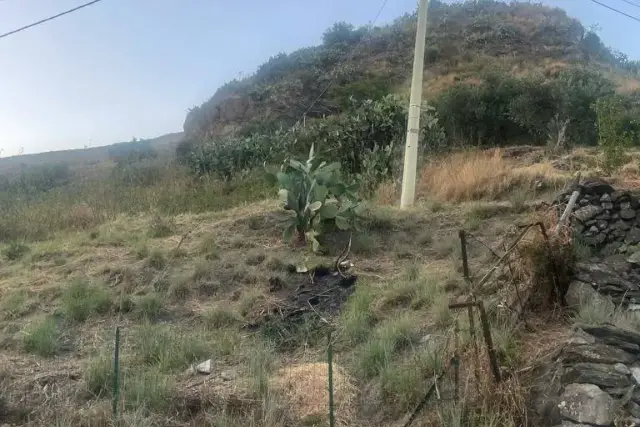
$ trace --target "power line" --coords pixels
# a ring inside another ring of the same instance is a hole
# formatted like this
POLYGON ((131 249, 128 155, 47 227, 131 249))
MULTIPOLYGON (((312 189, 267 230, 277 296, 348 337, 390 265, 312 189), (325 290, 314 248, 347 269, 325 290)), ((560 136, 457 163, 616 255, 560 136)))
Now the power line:
POLYGON ((97 3, 102 0, 93 0, 86 3, 65 11, 52 16, 33 23, 20 28, 16 29, 0 35, 0 39, 36 26, 47 22, 68 14, 97 3))
POLYGON ((640 18, 633 16, 605 4, 597 0, 591 0, 592 2, 604 7, 615 12, 632 19, 638 22, 640 22, 640 18))
POLYGON ((620 0, 622 1, 633 6, 640 8, 640 4, 638 4, 632 1, 628 0, 620 0))

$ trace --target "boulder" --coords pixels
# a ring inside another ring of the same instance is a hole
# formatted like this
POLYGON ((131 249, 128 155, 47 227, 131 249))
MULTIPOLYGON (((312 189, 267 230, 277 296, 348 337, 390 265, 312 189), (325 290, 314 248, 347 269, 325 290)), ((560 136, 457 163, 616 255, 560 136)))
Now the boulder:
POLYGON ((585 423, 594 426, 611 426, 614 418, 615 408, 614 400, 610 396, 595 385, 591 384, 569 384, 565 388, 561 396, 558 406, 563 417, 571 421, 579 423, 585 423))

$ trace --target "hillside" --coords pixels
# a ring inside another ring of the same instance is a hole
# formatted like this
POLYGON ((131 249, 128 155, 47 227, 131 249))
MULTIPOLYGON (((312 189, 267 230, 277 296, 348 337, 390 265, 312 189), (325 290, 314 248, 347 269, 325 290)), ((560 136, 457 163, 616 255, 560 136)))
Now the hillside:
MULTIPOLYGON (((51 164, 59 164, 63 163, 74 167, 79 168, 95 165, 102 162, 108 161, 111 157, 114 150, 126 143, 116 143, 103 146, 79 149, 54 151, 42 153, 22 155, 3 158, 0 158, 0 175, 12 175, 18 172, 24 167, 36 167, 51 164)), ((161 153, 172 155, 178 142, 183 138, 183 132, 175 132, 177 133, 167 134, 151 139, 145 140, 153 149, 161 153)))
MULTIPOLYGON (((190 110, 183 125, 186 137, 203 141, 233 133, 246 133, 292 124, 306 112, 309 118, 339 113, 348 109, 350 96, 360 99, 377 98, 388 93, 408 93, 413 48, 415 38, 416 14, 400 17, 389 25, 369 29, 365 27, 357 28, 345 23, 336 24, 325 32, 322 45, 299 49, 289 54, 281 53, 272 57, 247 78, 226 83, 206 102, 190 110), (329 90, 316 104, 311 105, 330 84, 329 90)), ((462 81, 477 81, 485 70, 499 69, 512 76, 540 73, 550 79, 571 64, 584 65, 594 70, 607 72, 623 86, 637 87, 637 63, 627 61, 625 56, 604 46, 599 37, 560 9, 522 2, 507 3, 492 0, 449 4, 432 0, 429 12, 425 68, 425 97, 432 99, 445 88, 462 81)))

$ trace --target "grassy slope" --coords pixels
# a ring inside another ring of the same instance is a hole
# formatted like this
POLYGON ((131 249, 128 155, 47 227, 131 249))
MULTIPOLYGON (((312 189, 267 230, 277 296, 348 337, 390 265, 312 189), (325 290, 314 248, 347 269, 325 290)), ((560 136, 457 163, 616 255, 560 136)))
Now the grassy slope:
MULTIPOLYGON (((114 327, 122 325, 122 391, 124 425, 267 425, 298 424, 304 415, 308 423, 325 415, 326 395, 321 386, 319 397, 306 397, 312 380, 325 384, 324 371, 299 374, 295 367, 302 363, 324 361, 324 335, 311 326, 292 329, 286 342, 276 332, 248 332, 242 326, 261 317, 266 308, 283 303, 269 291, 269 277, 287 277, 282 265, 332 261, 342 246, 336 243, 327 257, 311 256, 306 248, 292 248, 282 244, 280 222, 285 216, 275 201, 268 200, 219 212, 158 217, 148 215, 122 216, 86 231, 56 233, 51 239, 29 244, 26 252, 15 246, 5 246, 0 266, 1 314, 3 372, 1 417, 19 425, 29 418, 34 425, 106 425, 111 417, 109 410, 114 327), (191 364, 210 358, 214 361, 213 374, 205 380, 185 373, 191 364), (278 380, 300 374, 305 380, 294 387, 306 400, 278 387, 278 380)), ((368 232, 355 238, 351 259, 359 276, 355 293, 334 321, 336 326, 336 362, 359 392, 345 386, 338 398, 340 419, 348 418, 349 424, 391 425, 417 403, 431 374, 441 363, 440 341, 424 341, 427 334, 436 337, 451 326, 452 315, 447 308, 449 300, 466 292, 459 268, 457 230, 463 226, 494 249, 514 222, 527 220, 527 202, 542 195, 529 191, 538 179, 553 190, 571 177, 544 164, 530 166, 495 154, 471 154, 453 157, 424 168, 419 188, 421 199, 415 208, 405 213, 384 203, 396 199, 393 188, 382 188, 377 202, 372 202, 368 232)), ((478 276, 492 257, 482 245, 471 244, 472 271, 478 276)), ((497 325, 499 345, 513 354, 512 338, 497 325)))

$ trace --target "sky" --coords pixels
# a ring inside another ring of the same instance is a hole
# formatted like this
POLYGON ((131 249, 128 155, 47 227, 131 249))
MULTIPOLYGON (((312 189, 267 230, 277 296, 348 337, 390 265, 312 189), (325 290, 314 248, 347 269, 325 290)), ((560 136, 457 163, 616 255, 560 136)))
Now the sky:
MULTIPOLYGON (((3 156, 101 145, 138 138, 149 138, 181 130, 187 110, 210 98, 219 86, 234 78, 249 74, 272 55, 319 43, 324 30, 339 20, 363 26, 373 20, 382 4, 381 0, 248 0, 239 3, 226 0, 104 0, 94 5, 22 32, 0 39, 0 148, 3 156)), ((640 45, 633 42, 640 39, 640 23, 610 11, 588 0, 542 0, 547 4, 562 7, 586 25, 599 24, 599 34, 605 43, 628 54, 631 59, 640 59, 640 45)), ((0 34, 82 4, 87 0, 0 0, 0 34)), ((389 0, 376 23, 384 23, 416 8, 417 0, 389 0)), ((598 0, 628 13, 640 17, 640 9, 620 0, 598 0)))

